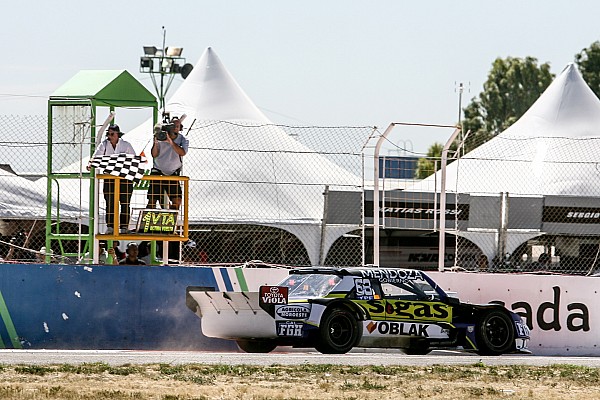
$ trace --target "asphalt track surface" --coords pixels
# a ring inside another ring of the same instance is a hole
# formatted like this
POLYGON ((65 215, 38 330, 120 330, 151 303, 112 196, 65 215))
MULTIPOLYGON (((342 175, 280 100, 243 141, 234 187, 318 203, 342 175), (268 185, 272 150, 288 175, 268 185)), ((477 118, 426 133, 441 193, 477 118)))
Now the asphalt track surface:
POLYGON ((424 356, 406 355, 398 351, 381 352, 357 351, 342 355, 326 355, 313 351, 277 351, 266 354, 184 351, 147 351, 125 350, 0 350, 0 364, 11 365, 21 364, 32 365, 65 364, 77 364, 101 362, 116 366, 128 364, 142 365, 160 363, 174 365, 200 363, 198 364, 257 365, 261 366, 282 365, 325 364, 360 366, 360 365, 391 365, 414 366, 441 365, 467 365, 481 362, 486 365, 524 365, 541 366, 557 364, 566 364, 593 367, 600 367, 600 357, 557 357, 526 355, 506 355, 495 357, 485 357, 458 351, 436 351, 424 356))

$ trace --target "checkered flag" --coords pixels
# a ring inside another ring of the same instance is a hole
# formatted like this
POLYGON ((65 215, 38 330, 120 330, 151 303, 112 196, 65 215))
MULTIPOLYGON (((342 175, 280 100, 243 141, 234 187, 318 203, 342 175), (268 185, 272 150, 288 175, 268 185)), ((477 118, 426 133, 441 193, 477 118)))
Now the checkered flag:
POLYGON ((147 163, 145 157, 128 154, 122 153, 124 154, 100 155, 93 157, 90 163, 91 166, 101 169, 106 174, 121 177, 136 183, 140 181, 144 175, 145 169, 139 166, 143 163, 147 163))

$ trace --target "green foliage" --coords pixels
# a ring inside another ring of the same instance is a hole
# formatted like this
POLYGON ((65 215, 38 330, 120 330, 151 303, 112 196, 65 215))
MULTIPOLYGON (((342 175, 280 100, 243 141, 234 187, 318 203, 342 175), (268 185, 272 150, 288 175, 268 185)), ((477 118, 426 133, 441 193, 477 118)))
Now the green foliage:
POLYGON ((539 65, 537 59, 532 57, 527 57, 523 59, 509 57, 505 59, 499 58, 494 61, 483 91, 464 109, 463 132, 471 131, 465 142, 465 153, 487 141, 506 129, 520 118, 539 97, 555 77, 550 71, 550 65, 546 63, 539 65))
POLYGON ((428 150, 426 158, 420 158, 417 163, 417 168, 415 172, 415 178, 419 179, 423 179, 433 174, 436 170, 440 168, 439 161, 436 166, 436 160, 440 160, 443 148, 442 144, 435 142, 428 150))
POLYGON ((575 62, 585 81, 596 95, 596 96, 600 97, 600 42, 596 41, 587 48, 584 49, 579 53, 575 55, 575 62))
MULTIPOLYGON (((476 97, 463 109, 464 117, 461 123, 463 134, 469 133, 464 143, 461 153, 466 153, 486 142, 509 127, 521 117, 540 96, 553 80, 555 75, 550 72, 550 65, 546 63, 538 65, 538 60, 532 57, 518 58, 509 57, 505 59, 498 58, 493 62, 482 92, 476 97)), ((600 99, 600 41, 596 41, 575 56, 575 62, 585 81, 600 99)), ((422 179, 434 173, 434 160, 429 157, 440 157, 442 146, 436 143, 429 149, 428 158, 419 159, 415 178, 422 179)), ((456 149, 458 144, 453 144, 452 149, 456 149)))
POLYGON ((19 365, 15 367, 15 372, 19 373, 20 374, 24 374, 37 375, 42 376, 52 371, 52 369, 44 366, 36 365, 19 365))
POLYGON ((108 363, 98 362, 96 363, 84 363, 79 365, 63 364, 59 366, 59 371, 79 374, 102 373, 109 370, 111 367, 108 363))

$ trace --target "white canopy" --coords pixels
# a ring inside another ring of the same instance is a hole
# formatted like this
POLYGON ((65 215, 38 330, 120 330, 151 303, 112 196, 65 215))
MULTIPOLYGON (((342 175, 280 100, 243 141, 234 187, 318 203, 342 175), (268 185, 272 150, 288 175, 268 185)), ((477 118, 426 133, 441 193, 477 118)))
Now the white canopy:
MULTIPOLYGON (((522 117, 506 130, 494 138, 465 155, 458 161, 448 165, 446 192, 495 195, 506 191, 512 195, 555 195, 600 196, 600 172, 596 164, 600 150, 600 101, 588 86, 574 64, 569 64, 522 117)), ((440 191, 440 177, 432 176, 406 189, 410 191, 440 191)))
MULTIPOLYGON (((322 236, 321 225, 324 203, 323 193, 326 185, 343 190, 362 190, 361 179, 301 144, 279 127, 273 125, 248 97, 224 66, 211 48, 207 48, 190 74, 168 102, 165 108, 173 116, 187 115, 184 131, 190 142, 188 154, 183 159, 183 175, 190 176, 188 218, 190 223, 206 223, 210 222, 260 224, 288 230, 301 240, 307 249, 312 263, 317 265, 321 246, 325 254, 338 237, 356 227, 329 227, 322 236)), ((151 120, 123 136, 139 151, 144 150, 149 156, 152 127, 151 120)))
MULTIPOLYGON (((600 170, 597 165, 598 155, 600 151, 600 101, 585 82, 574 64, 569 64, 519 120, 499 135, 468 153, 447 167, 446 191, 469 194, 473 196, 496 196, 503 192, 513 196, 527 196, 562 195, 569 196, 600 196, 600 170)), ((489 258, 496 253, 497 232, 467 231, 456 231, 457 235, 465 237, 477 244, 489 258)), ((441 191, 441 171, 437 173, 412 186, 406 188, 407 191, 441 191)), ((541 233, 512 231, 508 234, 505 251, 510 253, 525 241, 541 233)))
MULTIPOLYGON (((0 218, 7 219, 29 219, 44 220, 46 217, 46 188, 41 186, 42 180, 45 184, 46 179, 40 180, 36 183, 4 170, 0 168, 0 218)), ((69 203, 61 204, 61 218, 72 220, 78 219, 80 215, 79 208, 74 205, 69 203)), ((56 198, 53 201, 53 209, 56 209, 56 198)))
MULTIPOLYGON (((167 103, 166 110, 173 116, 187 115, 184 125, 184 131, 190 143, 189 153, 183 158, 183 174, 190 177, 190 197, 189 222, 196 223, 215 221, 268 223, 319 223, 323 216, 323 192, 325 185, 340 186, 350 190, 361 190, 361 179, 300 143, 280 128, 273 125, 263 113, 257 108, 226 69, 212 49, 207 48, 191 73, 167 103)), ((143 150, 149 157, 152 135, 152 121, 148 121, 123 136, 139 151, 143 150)))

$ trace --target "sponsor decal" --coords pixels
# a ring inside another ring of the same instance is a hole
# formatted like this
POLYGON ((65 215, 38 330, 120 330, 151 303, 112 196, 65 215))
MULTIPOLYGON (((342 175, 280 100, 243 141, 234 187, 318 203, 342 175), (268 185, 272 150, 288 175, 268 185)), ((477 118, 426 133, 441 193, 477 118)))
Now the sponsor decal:
MULTIPOLYGON (((587 332, 590 331, 590 313, 588 308, 584 303, 574 302, 566 305, 566 311, 568 313, 566 321, 566 326, 561 325, 560 320, 560 313, 565 311, 561 306, 561 289, 557 286, 552 287, 553 297, 552 301, 542 302, 536 311, 529 303, 522 301, 512 303, 510 307, 512 311, 516 313, 526 320, 528 329, 532 330, 536 321, 538 329, 545 331, 561 331, 563 327, 572 332, 581 331, 587 332)), ((505 306, 505 303, 501 301, 493 301, 491 302, 505 306)))
POLYGON ((302 337, 303 329, 304 324, 302 322, 290 321, 276 321, 276 330, 278 336, 291 337, 302 337))
POLYGON ((432 321, 442 321, 451 322, 452 318, 452 306, 438 302, 425 302, 401 300, 372 300, 366 302, 365 307, 372 317, 376 319, 385 318, 389 320, 409 320, 432 321))
POLYGON ((375 294, 371 285, 370 279, 364 279, 358 278, 354 280, 355 284, 355 295, 356 299, 363 300, 371 300, 375 298, 375 294))
POLYGON ((429 337, 428 329, 430 325, 427 324, 404 323, 383 321, 379 322, 371 321, 367 326, 367 331, 371 334, 375 333, 381 335, 404 336, 414 336, 429 337))
POLYGON ((421 271, 417 270, 393 269, 379 268, 381 269, 369 269, 361 270, 361 273, 364 278, 378 279, 381 283, 399 283, 412 280, 423 280, 422 276, 421 271))
POLYGON ((382 321, 365 321, 363 326, 365 334, 373 338, 384 338, 408 336, 417 336, 426 338, 445 339, 449 339, 449 330, 436 324, 426 324, 406 322, 382 321))
POLYGON ((147 209, 140 211, 138 233, 157 234, 171 234, 175 233, 178 210, 162 210, 158 211, 153 209, 147 209))
MULTIPOLYGON (((432 203, 393 201, 385 201, 385 206, 380 209, 381 216, 391 218, 419 220, 431 220, 440 215, 441 211, 439 207, 432 203)), ((454 204, 447 204, 445 212, 447 220, 468 220, 469 208, 469 204, 460 204, 457 206, 454 204)), ((365 215, 373 215, 373 201, 369 200, 365 202, 365 215)))
POLYGON ((524 324, 520 322, 515 322, 516 328, 517 333, 519 337, 529 337, 530 335, 530 331, 528 327, 524 324))
POLYGON ((373 333, 373 332, 376 328, 377 327, 377 323, 373 321, 372 321, 368 323, 367 328, 367 329, 369 333, 373 333))
POLYGON ((600 209, 588 207, 570 207, 548 206, 543 207, 542 222, 576 223, 587 224, 595 224, 600 223, 600 209))
POLYGON ((288 296, 288 287, 272 286, 261 286, 259 294, 260 294, 260 302, 263 304, 287 304, 288 296))
POLYGON ((284 306, 278 306, 276 309, 276 313, 279 317, 287 319, 307 319, 310 313, 310 309, 308 306, 294 305, 286 305, 284 306))

